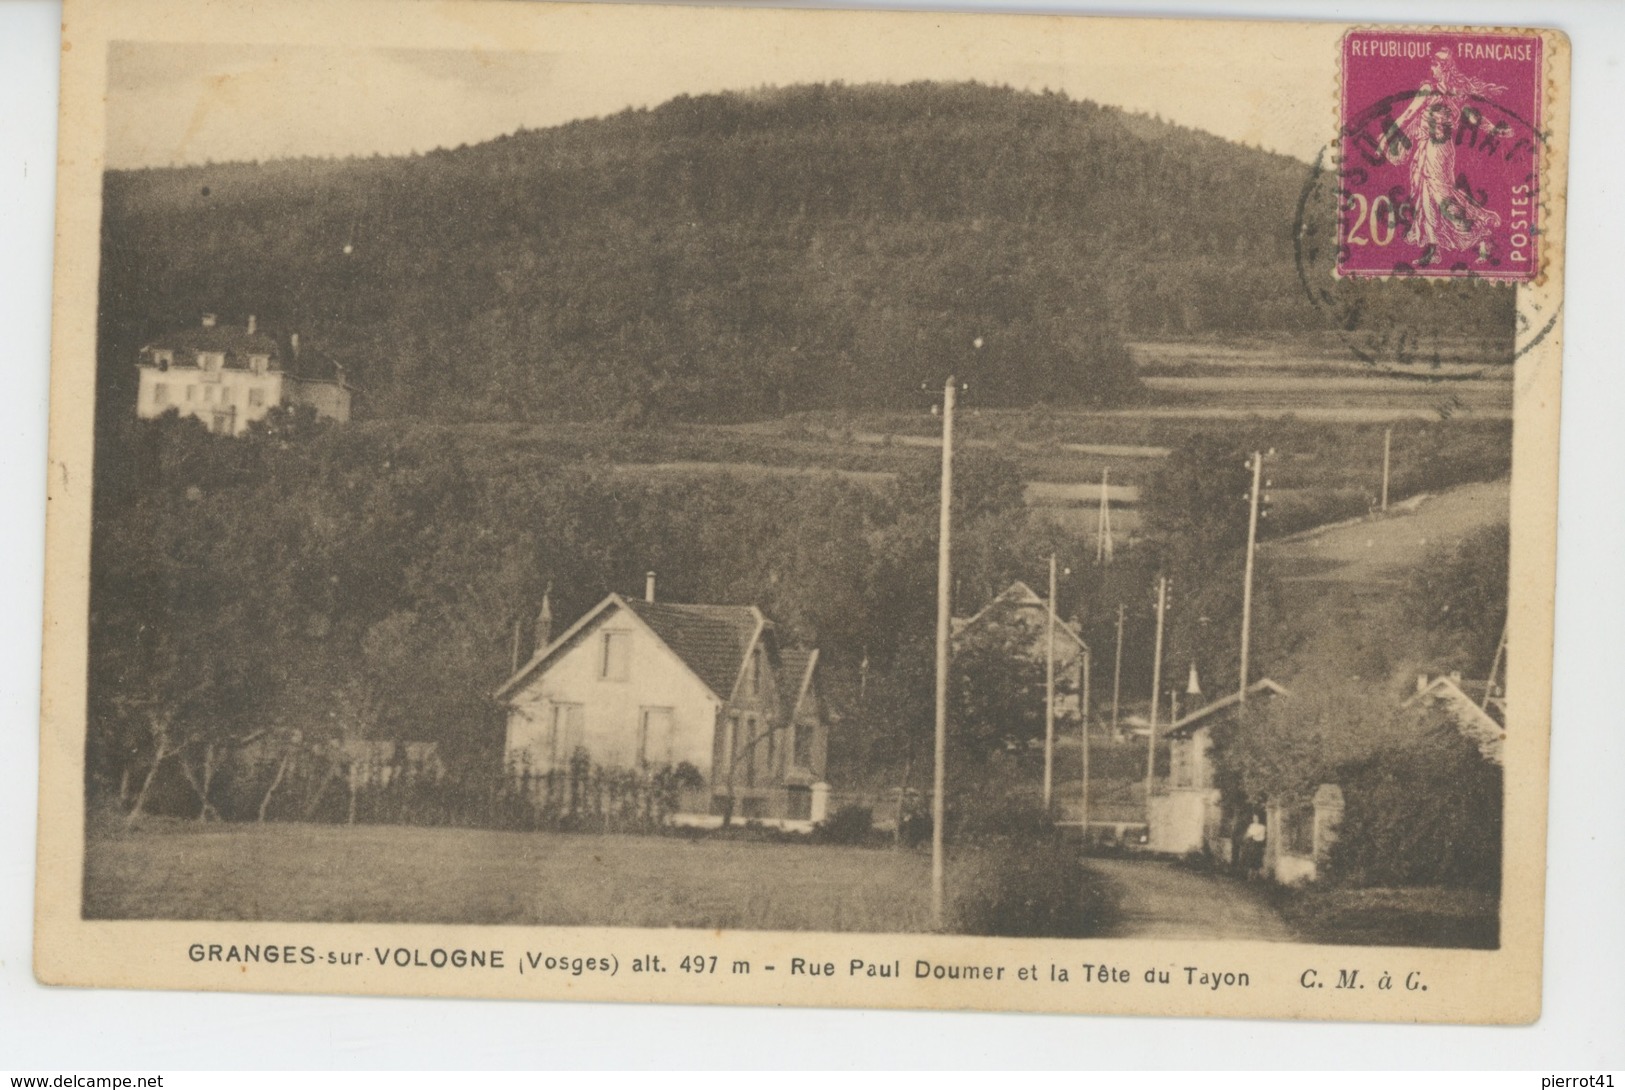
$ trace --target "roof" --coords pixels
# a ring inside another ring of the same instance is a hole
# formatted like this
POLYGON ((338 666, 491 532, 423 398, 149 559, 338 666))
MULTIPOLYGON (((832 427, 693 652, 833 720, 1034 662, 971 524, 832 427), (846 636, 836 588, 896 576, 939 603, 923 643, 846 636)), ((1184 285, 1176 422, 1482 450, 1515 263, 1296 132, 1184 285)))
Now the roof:
MULTIPOLYGON (((956 622, 955 631, 956 636, 990 619, 997 610, 1036 610, 1042 614, 1047 612, 1045 600, 1035 592, 1024 581, 1018 580, 997 595, 985 606, 970 618, 956 622)), ((1069 638, 1079 649, 1087 650, 1088 646, 1074 626, 1057 616, 1056 621, 1056 632, 1069 638)))
POLYGON ((296 353, 290 353, 291 361, 284 366, 291 378, 304 383, 335 383, 349 387, 345 367, 335 359, 318 348, 305 345, 296 353))
POLYGON ((152 350, 170 350, 182 355, 203 352, 220 352, 226 355, 225 367, 246 368, 248 355, 263 355, 274 361, 280 361, 282 354, 277 340, 260 330, 250 333, 245 326, 216 325, 196 326, 168 333, 155 339, 142 349, 143 357, 152 350))
POLYGON ((729 699, 758 631, 766 622, 756 607, 666 603, 629 599, 624 604, 651 628, 706 684, 721 699, 729 699))
MULTIPOLYGON (((1193 711, 1174 722, 1166 733, 1168 737, 1188 735, 1201 727, 1204 720, 1224 710, 1240 703, 1241 695, 1239 691, 1233 691, 1225 696, 1193 711)), ((1266 694, 1278 696, 1288 695, 1289 690, 1268 678, 1251 683, 1245 691, 1249 694, 1266 694)))
MULTIPOLYGON (((499 700, 523 683, 589 624, 613 607, 623 609, 642 621, 700 680, 720 702, 731 700, 749 657, 758 640, 772 632, 773 626, 755 606, 712 605, 651 602, 611 594, 545 647, 495 692, 499 700)), ((779 667, 788 678, 796 675, 785 663, 786 656, 805 656, 810 652, 787 652, 779 656, 779 667)), ((811 662, 795 667, 804 675, 810 670, 811 662)), ((791 664, 801 663, 799 658, 791 658, 791 664)))
POLYGON ((1405 708, 1431 708, 1443 711, 1460 733, 1475 744, 1484 758, 1494 764, 1502 765, 1502 750, 1506 735, 1506 729, 1467 694, 1461 686, 1448 676, 1440 676, 1400 705, 1405 708))

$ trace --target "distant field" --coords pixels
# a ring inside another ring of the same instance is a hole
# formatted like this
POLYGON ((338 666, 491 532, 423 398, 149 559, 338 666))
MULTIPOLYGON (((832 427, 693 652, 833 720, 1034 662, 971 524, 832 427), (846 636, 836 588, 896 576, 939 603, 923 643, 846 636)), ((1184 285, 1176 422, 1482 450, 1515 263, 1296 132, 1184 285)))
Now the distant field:
MULTIPOLYGON (((1131 406, 1105 411, 1041 406, 1019 409, 981 408, 972 389, 961 404, 956 433, 960 450, 994 450, 1015 462, 1024 476, 1027 506, 1076 534, 1091 534, 1096 526, 1102 474, 1109 474, 1114 530, 1123 544, 1143 526, 1138 507, 1142 490, 1172 449, 1194 438, 1214 438, 1243 449, 1275 450, 1266 467, 1274 510, 1265 537, 1366 513, 1380 491, 1383 431, 1392 426, 1393 499, 1502 475, 1510 461, 1511 372, 1486 366, 1482 378, 1432 383, 1377 374, 1337 343, 1239 340, 1235 343, 1139 343, 1132 348, 1145 376, 1146 398, 1131 406)), ((939 458, 941 422, 923 406, 913 411, 824 410, 735 424, 677 424, 656 428, 623 428, 579 423, 445 425, 447 442, 473 444, 485 452, 506 446, 517 460, 539 456, 604 465, 632 479, 695 479, 726 474, 754 477, 831 478, 868 487, 885 487, 902 473, 930 471, 939 458)), ((1455 356, 1462 360, 1484 359, 1483 345, 1463 342, 1455 356)))
POLYGON ((571 835, 389 826, 155 824, 128 835, 92 837, 87 844, 84 911, 87 918, 499 924, 902 932, 930 930, 929 859, 914 852, 830 846, 651 837, 571 835))

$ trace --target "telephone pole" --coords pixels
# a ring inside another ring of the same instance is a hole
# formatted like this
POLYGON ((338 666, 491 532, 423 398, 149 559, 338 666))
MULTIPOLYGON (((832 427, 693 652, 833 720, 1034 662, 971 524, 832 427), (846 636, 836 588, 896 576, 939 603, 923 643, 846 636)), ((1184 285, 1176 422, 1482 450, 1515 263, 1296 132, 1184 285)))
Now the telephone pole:
POLYGON ((1111 525, 1108 481, 1109 469, 1103 469, 1097 524, 1097 564, 1107 564, 1112 561, 1114 549, 1113 534, 1111 525))
POLYGON ((1119 725, 1120 689, 1125 611, 1125 607, 1120 603, 1117 609, 1117 618, 1111 725, 1113 740, 1117 740, 1119 725))
POLYGON ((1087 646, 1082 649, 1082 674, 1080 708, 1082 755, 1081 820, 1085 849, 1088 845, 1089 827, 1089 805, 1090 767, 1089 734, 1091 667, 1091 651, 1087 646))
POLYGON ((944 385, 939 537, 938 608, 936 635, 935 738, 932 814, 932 909, 935 922, 940 928, 945 920, 945 878, 944 855, 945 791, 951 590, 951 553, 950 544, 953 460, 952 446, 956 383, 951 375, 944 385))
POLYGON ((1159 576, 1152 686, 1152 700, 1150 712, 1150 727, 1148 739, 1148 760, 1145 789, 1148 821, 1154 788, 1155 762, 1164 626, 1168 581, 1165 576, 1159 576))
POLYGON ((1244 573, 1244 590, 1242 614, 1240 648, 1240 674, 1239 701, 1246 702, 1249 674, 1250 628, 1253 576, 1257 529, 1259 518, 1262 453, 1256 451, 1252 457, 1252 480, 1247 548, 1244 573))
POLYGON ((1047 603, 1046 640, 1046 690, 1043 804, 1047 813, 1051 808, 1053 792, 1053 766, 1055 711, 1055 627, 1056 619, 1055 602, 1057 578, 1057 557, 1053 552, 1049 559, 1049 595, 1047 603))
POLYGON ((1389 506, 1389 494, 1392 427, 1384 428, 1383 463, 1381 487, 1381 510, 1386 513, 1389 506))

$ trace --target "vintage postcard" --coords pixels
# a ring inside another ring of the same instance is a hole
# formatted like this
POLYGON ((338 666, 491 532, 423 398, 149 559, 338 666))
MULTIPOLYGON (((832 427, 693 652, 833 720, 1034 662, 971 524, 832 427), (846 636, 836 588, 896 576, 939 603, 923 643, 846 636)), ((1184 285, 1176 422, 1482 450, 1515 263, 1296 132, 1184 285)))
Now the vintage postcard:
POLYGON ((1531 1022, 1540 1010, 1568 104, 1568 40, 1543 29, 384 0, 264 3, 68 0, 64 25, 36 975, 73 986, 1439 1022, 1531 1022))

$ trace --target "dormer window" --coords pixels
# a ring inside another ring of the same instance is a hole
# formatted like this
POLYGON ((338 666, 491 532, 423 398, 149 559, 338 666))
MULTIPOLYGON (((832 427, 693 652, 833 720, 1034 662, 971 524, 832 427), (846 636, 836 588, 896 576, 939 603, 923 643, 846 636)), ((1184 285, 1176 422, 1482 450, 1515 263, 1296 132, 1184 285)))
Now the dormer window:
POLYGON ((224 352, 199 352, 197 357, 199 368, 207 372, 217 372, 224 366, 224 352))
POLYGON ((262 375, 267 371, 269 359, 267 355, 263 354, 251 354, 249 358, 250 370, 257 375, 262 375))
POLYGON ((173 364, 173 351, 166 349, 155 349, 153 352, 153 361, 156 367, 161 371, 167 371, 173 364))

